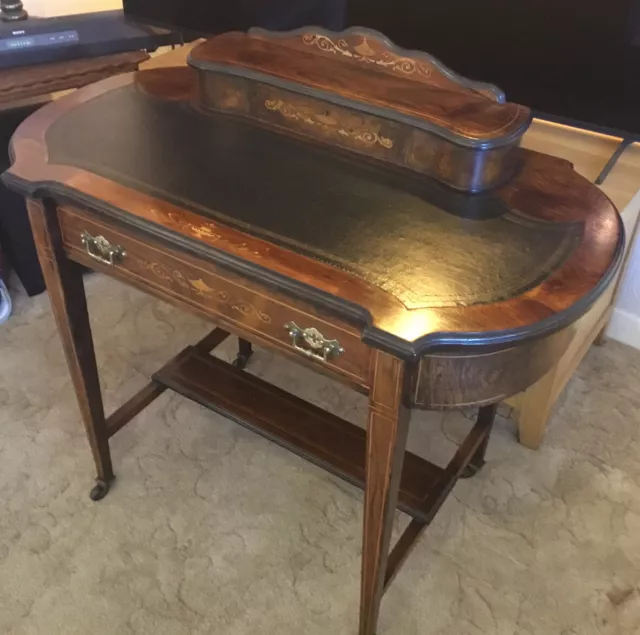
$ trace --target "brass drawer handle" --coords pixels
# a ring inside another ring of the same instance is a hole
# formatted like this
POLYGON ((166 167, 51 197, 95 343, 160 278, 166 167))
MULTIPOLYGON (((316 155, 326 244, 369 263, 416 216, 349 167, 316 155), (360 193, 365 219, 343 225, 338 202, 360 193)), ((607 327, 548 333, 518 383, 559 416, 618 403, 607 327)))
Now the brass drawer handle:
POLYGON ((87 254, 92 258, 106 265, 113 266, 122 260, 126 255, 125 249, 118 245, 111 245, 107 239, 100 235, 95 237, 84 230, 81 236, 82 242, 85 247, 87 254))
POLYGON ((284 325, 292 339, 292 344, 295 349, 308 357, 315 359, 319 361, 326 362, 332 357, 344 353, 344 349, 337 340, 331 340, 327 339, 315 328, 311 327, 304 329, 300 328, 293 322, 289 322, 284 325), (304 347, 299 344, 301 339, 308 347, 304 347))

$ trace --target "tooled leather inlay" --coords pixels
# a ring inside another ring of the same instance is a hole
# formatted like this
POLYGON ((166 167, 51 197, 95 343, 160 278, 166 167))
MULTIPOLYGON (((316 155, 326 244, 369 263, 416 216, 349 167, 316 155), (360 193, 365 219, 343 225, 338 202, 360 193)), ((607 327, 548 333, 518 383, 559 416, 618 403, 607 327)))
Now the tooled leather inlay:
POLYGON ((54 123, 47 133, 49 162, 76 166, 201 214, 200 234, 215 242, 217 231, 213 222, 227 223, 298 252, 329 263, 386 290, 410 308, 491 303, 519 295, 544 280, 569 257, 581 239, 581 225, 548 223, 521 217, 490 196, 464 196, 426 179, 350 159, 224 115, 205 115, 192 110, 188 103, 164 102, 141 92, 134 85, 112 90, 72 110, 54 123))

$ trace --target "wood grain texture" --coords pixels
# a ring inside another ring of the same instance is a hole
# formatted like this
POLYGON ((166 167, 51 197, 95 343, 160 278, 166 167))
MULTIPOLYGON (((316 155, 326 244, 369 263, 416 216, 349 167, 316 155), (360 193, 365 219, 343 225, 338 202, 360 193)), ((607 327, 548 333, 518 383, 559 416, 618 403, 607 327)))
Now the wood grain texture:
POLYGON ((67 259, 64 250, 55 208, 49 205, 28 200, 28 209, 35 242, 58 329, 96 467, 98 480, 106 486, 114 479, 114 475, 109 447, 108 435, 90 324, 88 315, 81 270, 77 265, 67 259))
MULTIPOLYGON (((520 163, 520 156, 512 144, 499 147, 472 151, 422 130, 377 116, 362 113, 350 108, 299 95, 292 91, 266 85, 256 85, 253 80, 224 75, 213 77, 208 72, 198 83, 200 91, 197 97, 200 106, 208 110, 244 116, 269 128, 351 151, 382 161, 412 169, 421 174, 429 175, 458 190, 472 192, 480 192, 500 185, 513 175, 520 163)), ((451 105, 452 109, 464 107, 460 105, 451 105)))
POLYGON ((458 407, 466 405, 481 405, 499 402, 528 388, 550 370, 568 347, 572 336, 570 329, 565 329, 547 337, 488 352, 467 351, 460 353, 453 351, 425 355, 421 360, 418 371, 413 378, 412 403, 419 407, 436 408, 458 407))
POLYGON ((472 90, 496 102, 504 102, 504 94, 496 86, 482 82, 469 80, 460 76, 427 53, 419 51, 410 51, 397 46, 379 32, 360 27, 350 28, 340 33, 332 32, 316 27, 304 27, 295 31, 285 32, 271 32, 258 28, 250 29, 249 34, 252 38, 274 43, 297 52, 313 53, 326 59, 340 59, 355 66, 368 67, 388 76, 399 77, 429 86, 462 92, 466 90, 472 90))
POLYGON ((360 617, 359 635, 375 635, 383 592, 394 517, 405 454, 410 416, 406 401, 406 383, 404 366, 401 361, 381 352, 375 352, 372 363, 371 391, 367 429, 366 482, 364 513, 360 617))
POLYGON ((575 325, 570 330, 570 337, 566 351, 547 372, 510 402, 515 406, 515 416, 518 426, 518 437, 521 444, 531 449, 537 449, 542 442, 553 406, 564 388, 573 375, 584 356, 606 326, 612 311, 610 306, 603 311, 597 305, 575 325))
POLYGON ((288 34, 271 34, 257 29, 248 34, 232 33, 219 36, 194 48, 188 61, 198 71, 199 103, 203 108, 242 115, 262 124, 428 174, 460 190, 472 192, 484 191, 506 181, 514 172, 519 162, 516 148, 531 119, 529 109, 512 104, 497 103, 498 89, 460 78, 424 54, 398 51, 382 35, 365 30, 354 30, 334 34, 320 30, 302 30, 288 34))
POLYGON ((541 282, 523 293, 496 303, 411 309, 401 305, 393 294, 334 267, 220 223, 211 221, 192 211, 79 168, 47 163, 46 132, 54 121, 90 100, 137 80, 132 77, 117 77, 81 90, 39 111, 20 128, 13 142, 16 160, 5 179, 14 187, 26 193, 45 195, 52 182, 61 190, 105 214, 154 234, 181 240, 191 250, 253 279, 261 279, 338 316, 360 321, 364 343, 387 350, 407 359, 422 355, 428 348, 441 345, 476 345, 495 346, 549 334, 568 325, 588 309, 608 285, 619 264, 623 245, 619 218, 613 205, 597 188, 575 173, 568 162, 536 153, 523 151, 523 168, 516 177, 492 194, 523 217, 553 223, 580 223, 582 240, 568 259, 541 282))
MULTIPOLYGON (((407 72, 385 73, 383 82, 379 65, 351 63, 355 60, 342 54, 325 55, 317 45, 318 37, 311 29, 298 35, 302 46, 292 50, 287 40, 277 35, 257 37, 253 34, 229 33, 211 39, 192 50, 188 62, 196 69, 206 71, 214 65, 229 65, 240 75, 245 68, 291 82, 297 86, 304 86, 338 94, 347 98, 388 109, 385 113, 391 120, 400 113, 429 121, 459 137, 460 143, 485 140, 489 146, 523 135, 530 121, 530 109, 514 104, 501 104, 462 85, 449 81, 446 92, 439 83, 447 80, 440 74, 435 72, 424 78, 431 90, 425 90, 424 83, 413 81, 407 72), (449 108, 448 99, 455 99, 461 110, 455 117, 449 108)), ((366 48, 369 40, 365 35, 360 44, 366 48)), ((336 42, 342 38, 340 33, 334 34, 336 42)))
MULTIPOLYGON (((59 212, 63 242, 69 257, 85 266, 106 272, 177 303, 191 305, 213 319, 252 338, 259 338, 262 344, 279 352, 283 350, 297 359, 307 359, 293 348, 290 336, 284 325, 292 321, 302 328, 315 327, 328 339, 335 339, 343 345, 345 352, 325 363, 310 363, 313 368, 341 375, 345 380, 366 390, 371 356, 369 348, 361 341, 357 327, 339 321, 298 300, 243 279, 211 264, 206 264, 161 242, 143 240, 122 228, 81 210, 63 206, 59 212), (81 238, 84 232, 103 237, 126 251, 126 256, 112 268, 97 262, 87 254, 81 238)), ((463 405, 479 405, 500 401, 532 385, 549 370, 568 345, 570 333, 565 329, 548 337, 496 350, 459 352, 453 351, 427 355, 420 360, 417 372, 411 371, 411 406, 421 408, 454 408, 463 405)))
POLYGON ((8 69, 4 69, 0 75, 0 103, 5 103, 69 89, 78 88, 117 74, 135 71, 141 63, 149 59, 149 55, 143 51, 131 52, 99 57, 8 69))
POLYGON ((123 278, 147 289, 153 289, 160 295, 200 309, 216 321, 260 340, 265 344, 280 351, 284 350, 297 358, 307 359, 304 355, 294 349, 292 339, 285 325, 293 321, 302 329, 312 327, 318 329, 327 339, 336 340, 343 346, 345 353, 313 365, 343 375, 346 379, 363 387, 367 387, 370 350, 361 340, 355 327, 334 319, 329 320, 317 310, 300 300, 294 300, 256 283, 243 279, 217 267, 212 263, 205 263, 163 244, 141 239, 112 225, 99 221, 95 217, 80 210, 65 207, 60 210, 60 221, 63 241, 70 258, 85 265, 123 278), (104 265, 89 256, 81 240, 84 232, 107 239, 111 244, 121 247, 126 253, 123 259, 113 266, 104 265))
POLYGON ((481 467, 484 460, 484 456, 496 415, 497 404, 480 407, 475 424, 458 448, 446 467, 442 472, 439 480, 436 486, 432 488, 428 497, 425 501, 424 516, 411 521, 390 553, 385 576, 384 589, 388 588, 422 535, 436 515, 457 482, 467 469, 471 466, 473 474, 481 467))

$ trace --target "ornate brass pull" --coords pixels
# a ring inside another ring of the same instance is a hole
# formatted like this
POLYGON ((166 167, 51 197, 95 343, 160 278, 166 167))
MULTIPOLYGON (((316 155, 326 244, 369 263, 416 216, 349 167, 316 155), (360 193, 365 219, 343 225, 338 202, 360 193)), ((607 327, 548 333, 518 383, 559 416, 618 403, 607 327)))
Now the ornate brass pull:
POLYGON ((292 343, 294 348, 308 357, 315 359, 319 361, 326 362, 332 357, 344 353, 344 349, 337 340, 331 340, 327 339, 315 328, 311 327, 304 329, 300 328, 293 322, 289 322, 284 325, 292 339, 292 343), (301 339, 308 347, 304 347, 299 344, 301 339))
POLYGON ((83 231, 81 236, 82 242, 85 247, 87 254, 94 259, 106 265, 112 266, 118 263, 126 256, 126 252, 121 246, 115 245, 111 245, 107 239, 100 235, 95 237, 90 235, 87 231, 83 231))

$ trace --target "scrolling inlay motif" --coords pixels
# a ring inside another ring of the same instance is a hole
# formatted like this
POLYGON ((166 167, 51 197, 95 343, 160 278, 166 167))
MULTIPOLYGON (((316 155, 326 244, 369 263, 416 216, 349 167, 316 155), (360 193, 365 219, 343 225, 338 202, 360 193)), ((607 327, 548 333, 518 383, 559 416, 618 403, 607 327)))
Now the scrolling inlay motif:
POLYGON ((223 290, 216 291, 200 278, 195 280, 189 279, 189 284, 199 295, 203 296, 216 297, 218 300, 231 307, 232 310, 236 311, 245 316, 254 314, 264 323, 271 323, 272 319, 271 316, 250 304, 246 302, 233 299, 229 293, 223 290))
POLYGON ((334 132, 344 137, 370 145, 378 144, 384 148, 389 149, 393 147, 393 141, 372 131, 362 129, 348 130, 340 126, 337 120, 329 116, 316 113, 310 110, 304 110, 298 109, 287 103, 281 100, 271 100, 267 99, 264 105, 268 110, 281 113, 285 117, 294 120, 303 122, 309 125, 318 127, 325 131, 334 132))
POLYGON ((323 51, 341 55, 363 63, 372 64, 408 75, 418 74, 424 77, 431 77, 432 71, 428 66, 414 59, 398 55, 386 50, 378 52, 372 48, 364 37, 360 43, 352 47, 346 39, 340 39, 335 42, 325 35, 311 33, 307 33, 302 36, 302 42, 308 46, 315 46, 323 51))
POLYGON ((215 290, 210 286, 201 278, 194 279, 188 278, 180 271, 175 269, 171 269, 157 262, 151 262, 136 256, 136 260, 140 268, 151 273, 157 278, 170 285, 176 282, 183 290, 195 292, 199 297, 210 297, 228 306, 233 310, 244 316, 255 315, 263 323, 268 324, 272 322, 271 316, 247 302, 233 298, 226 290, 215 290))

